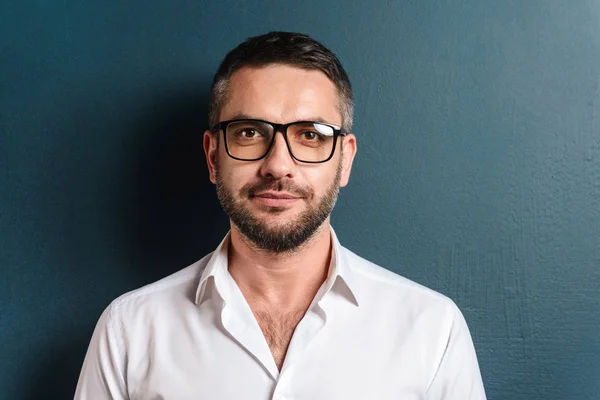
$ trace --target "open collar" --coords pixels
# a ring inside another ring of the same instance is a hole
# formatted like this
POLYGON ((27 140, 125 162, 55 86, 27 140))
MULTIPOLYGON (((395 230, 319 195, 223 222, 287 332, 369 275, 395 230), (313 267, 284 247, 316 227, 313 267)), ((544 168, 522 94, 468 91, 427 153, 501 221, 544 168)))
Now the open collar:
MULTIPOLYGON (((357 287, 356 276, 346 256, 346 251, 341 245, 332 227, 330 227, 332 242, 332 255, 328 275, 323 288, 322 295, 323 297, 331 290, 335 290, 335 285, 338 280, 342 282, 348 290, 343 290, 343 295, 356 306, 359 306, 359 300, 357 294, 357 287)), ((207 283, 211 277, 213 279, 218 293, 226 302, 227 291, 225 284, 225 279, 228 273, 228 249, 230 242, 230 231, 224 238, 210 257, 201 275, 199 283, 196 292, 195 304, 199 305, 204 299, 207 283)))

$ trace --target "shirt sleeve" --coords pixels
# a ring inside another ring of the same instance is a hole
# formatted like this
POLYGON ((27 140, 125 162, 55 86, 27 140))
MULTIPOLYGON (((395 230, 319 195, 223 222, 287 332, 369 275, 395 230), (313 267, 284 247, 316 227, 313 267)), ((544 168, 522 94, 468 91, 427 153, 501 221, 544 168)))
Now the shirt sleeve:
POLYGON ((114 305, 110 305, 102 314, 96 326, 82 367, 74 397, 75 400, 128 400, 125 379, 123 373, 125 366, 125 359, 120 337, 116 332, 114 325, 114 305))
POLYGON ((455 306, 454 316, 446 347, 437 371, 427 392, 426 400, 485 400, 486 396, 473 343, 465 320, 459 309, 455 306))

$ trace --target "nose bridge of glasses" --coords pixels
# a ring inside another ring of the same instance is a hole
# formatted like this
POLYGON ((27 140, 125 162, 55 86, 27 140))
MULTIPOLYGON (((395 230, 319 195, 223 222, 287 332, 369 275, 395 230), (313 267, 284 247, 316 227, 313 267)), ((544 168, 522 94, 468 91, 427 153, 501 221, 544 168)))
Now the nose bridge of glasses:
POLYGON ((271 123, 270 125, 272 126, 273 132, 274 133, 272 133, 274 137, 277 136, 277 133, 281 133, 284 138, 287 134, 288 127, 293 124, 279 124, 271 123))
POLYGON ((287 128, 292 124, 271 124, 273 127, 271 143, 266 156, 268 157, 272 156, 278 146, 280 147, 282 146, 284 147, 283 151, 287 153, 290 158, 293 158, 287 137, 287 128), (278 133, 281 133, 281 137, 278 139, 278 133))

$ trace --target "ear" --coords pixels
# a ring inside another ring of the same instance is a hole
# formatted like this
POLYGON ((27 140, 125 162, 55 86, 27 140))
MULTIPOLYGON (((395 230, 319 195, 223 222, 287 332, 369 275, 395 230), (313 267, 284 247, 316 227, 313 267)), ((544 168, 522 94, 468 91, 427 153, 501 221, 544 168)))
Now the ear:
POLYGON ((203 146, 207 163, 209 174, 209 178, 212 183, 216 183, 216 169, 218 153, 218 133, 215 133, 207 129, 204 133, 203 142, 203 146))
POLYGON ((357 147, 356 138, 354 134, 348 134, 341 140, 341 144, 343 148, 342 155, 342 171, 340 185, 341 187, 345 187, 348 183, 354 158, 357 151, 357 147))

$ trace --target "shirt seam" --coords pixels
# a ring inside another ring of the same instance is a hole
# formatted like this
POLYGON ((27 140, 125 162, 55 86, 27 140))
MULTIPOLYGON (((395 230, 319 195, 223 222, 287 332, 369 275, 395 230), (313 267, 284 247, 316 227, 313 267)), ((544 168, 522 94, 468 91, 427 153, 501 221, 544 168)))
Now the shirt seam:
POLYGON ((116 335, 114 323, 118 312, 121 305, 115 304, 109 308, 109 312, 107 316, 107 334, 113 337, 115 341, 115 348, 117 355, 117 359, 115 363, 115 367, 120 378, 120 383, 122 386, 122 391, 126 393, 128 392, 127 384, 125 374, 121 367, 121 363, 125 363, 125 358, 123 354, 122 348, 123 344, 123 332, 120 328, 121 335, 116 335))
POLYGON ((452 317, 452 321, 448 330, 447 338, 443 353, 437 365, 434 373, 431 379, 425 392, 427 395, 437 378, 441 368, 442 364, 444 361, 448 352, 450 346, 450 342, 452 338, 452 331, 456 322, 456 310, 453 310, 452 317))

